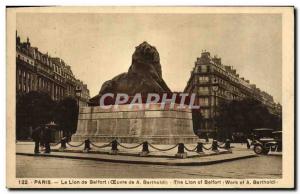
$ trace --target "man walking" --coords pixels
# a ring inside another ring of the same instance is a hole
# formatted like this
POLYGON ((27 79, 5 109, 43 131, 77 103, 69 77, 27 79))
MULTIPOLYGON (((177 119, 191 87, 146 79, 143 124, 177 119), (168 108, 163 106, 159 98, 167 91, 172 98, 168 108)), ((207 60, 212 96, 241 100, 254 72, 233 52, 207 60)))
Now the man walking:
POLYGON ((32 133, 32 138, 35 143, 34 153, 36 154, 40 153, 39 150, 40 139, 41 131, 41 126, 38 126, 32 133))
POLYGON ((50 146, 51 136, 51 132, 48 126, 45 126, 43 136, 44 134, 44 136, 43 140, 44 138, 45 148, 45 153, 50 153, 50 146))

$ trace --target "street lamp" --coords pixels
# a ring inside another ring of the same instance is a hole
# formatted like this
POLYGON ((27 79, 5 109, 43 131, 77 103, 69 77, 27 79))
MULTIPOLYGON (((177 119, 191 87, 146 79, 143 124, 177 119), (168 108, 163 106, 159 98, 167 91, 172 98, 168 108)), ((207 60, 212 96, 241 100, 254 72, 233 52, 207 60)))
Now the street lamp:
POLYGON ((216 130, 215 124, 216 126, 216 102, 217 98, 216 94, 219 89, 218 85, 214 85, 213 84, 212 89, 214 93, 214 113, 213 122, 213 126, 216 130))
POLYGON ((79 88, 75 90, 75 94, 77 98, 77 104, 79 108, 79 103, 81 96, 82 90, 79 88))

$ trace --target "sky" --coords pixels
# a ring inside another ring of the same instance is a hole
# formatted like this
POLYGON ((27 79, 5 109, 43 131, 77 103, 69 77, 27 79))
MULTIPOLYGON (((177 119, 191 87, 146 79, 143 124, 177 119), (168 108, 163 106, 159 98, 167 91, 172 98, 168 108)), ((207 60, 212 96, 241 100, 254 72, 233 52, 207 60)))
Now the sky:
POLYGON ((277 14, 169 14, 144 14, 138 13, 134 14, 74 13, 17 13, 17 30, 23 42, 28 36, 32 46, 37 47, 44 53, 48 52, 53 57, 60 57, 71 67, 74 75, 88 85, 91 97, 97 95, 103 83, 121 73, 126 72, 131 64, 131 58, 136 46, 145 41, 154 46, 159 51, 163 78, 172 91, 183 91, 189 78, 197 57, 200 57, 202 50, 208 50, 212 56, 216 55, 222 58, 223 65, 229 65, 237 69, 237 73, 274 97, 275 102, 282 102, 282 38, 281 15, 277 14))

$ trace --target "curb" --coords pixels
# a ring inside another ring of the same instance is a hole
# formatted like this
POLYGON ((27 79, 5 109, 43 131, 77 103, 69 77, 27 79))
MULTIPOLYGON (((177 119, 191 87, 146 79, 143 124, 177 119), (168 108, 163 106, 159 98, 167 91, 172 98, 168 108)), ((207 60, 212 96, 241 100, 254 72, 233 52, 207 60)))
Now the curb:
MULTIPOLYGON (((187 158, 204 157, 217 155, 224 154, 229 154, 233 153, 227 150, 223 150, 216 153, 203 154, 193 155, 188 155, 187 158)), ((64 149, 66 150, 61 151, 58 149, 52 149, 51 152, 58 152, 63 153, 61 152, 70 153, 85 153, 81 150, 70 150, 64 149)), ((174 158, 174 156, 168 155, 151 155, 151 151, 150 154, 146 157, 157 158, 174 158)), ((132 156, 139 157, 139 154, 135 153, 126 153, 118 152, 118 155, 125 156, 132 156)), ((109 152, 107 151, 96 151, 92 150, 87 153, 92 154, 109 154, 109 152)))
MULTIPOLYGON (((45 154, 41 154, 25 153, 17 152, 16 155, 30 156, 41 157, 65 158, 72 159, 77 159, 95 161, 107 162, 118 163, 137 164, 158 165, 179 166, 198 166, 209 165, 226 162, 232 161, 249 158, 256 157, 258 156, 256 155, 252 155, 254 154, 237 157, 225 159, 215 160, 211 161, 187 162, 171 162, 165 161, 167 162, 159 161, 144 161, 134 160, 114 159, 100 158, 81 156, 69 156, 65 155, 45 154)), ((177 159, 180 160, 182 159, 177 159)))

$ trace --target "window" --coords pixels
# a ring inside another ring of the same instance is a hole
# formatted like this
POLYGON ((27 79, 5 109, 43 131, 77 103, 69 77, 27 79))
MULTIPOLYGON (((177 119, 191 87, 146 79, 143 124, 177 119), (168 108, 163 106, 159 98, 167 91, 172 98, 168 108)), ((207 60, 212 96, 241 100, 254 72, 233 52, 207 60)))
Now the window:
POLYGON ((199 102, 200 106, 208 106, 208 98, 199 98, 199 102))
POLYGON ((209 88, 207 87, 199 87, 199 91, 198 89, 199 94, 207 94, 209 92, 209 88))
POLYGON ((207 72, 207 66, 206 65, 202 65, 201 72, 203 73, 207 72))
POLYGON ((42 88, 42 80, 43 79, 39 78, 39 88, 42 88))
POLYGON ((206 76, 200 76, 199 79, 200 84, 201 83, 205 83, 208 82, 209 78, 206 76))
POLYGON ((207 109, 201 109, 201 115, 205 118, 209 118, 209 110, 207 109))
POLYGON ((214 106, 214 105, 218 106, 219 102, 219 101, 218 97, 214 98, 216 97, 212 97, 211 100, 212 105, 214 106), (215 103, 216 100, 216 105, 215 103))

